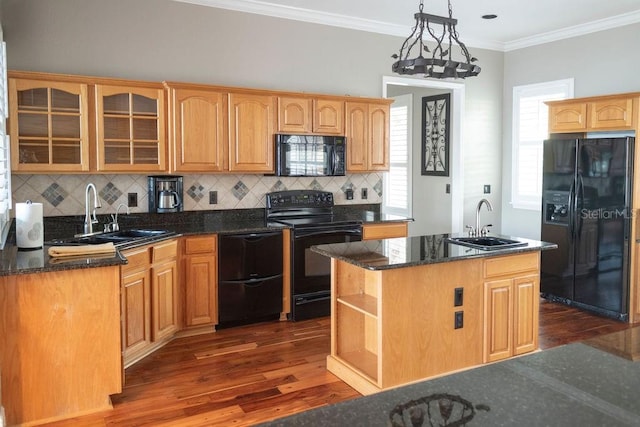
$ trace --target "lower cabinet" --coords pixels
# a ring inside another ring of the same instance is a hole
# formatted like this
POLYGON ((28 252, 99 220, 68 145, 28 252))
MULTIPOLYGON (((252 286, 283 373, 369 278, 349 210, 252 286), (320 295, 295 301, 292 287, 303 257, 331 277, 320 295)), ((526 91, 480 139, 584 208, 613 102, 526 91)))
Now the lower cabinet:
POLYGON ((484 271, 484 321, 485 329, 484 356, 482 360, 486 363, 504 359, 536 350, 538 345, 539 275, 539 252, 534 253, 515 255, 485 260, 484 271))
POLYGON ((184 285, 185 307, 185 326, 190 327, 195 326, 214 325, 218 323, 217 304, 217 236, 208 236, 188 237, 184 239, 184 285))
POLYGON ((125 251, 123 253, 129 263, 121 267, 122 342, 124 365, 126 367, 148 354, 171 338, 178 328, 177 302, 178 298, 177 273, 177 240, 174 239, 125 251))

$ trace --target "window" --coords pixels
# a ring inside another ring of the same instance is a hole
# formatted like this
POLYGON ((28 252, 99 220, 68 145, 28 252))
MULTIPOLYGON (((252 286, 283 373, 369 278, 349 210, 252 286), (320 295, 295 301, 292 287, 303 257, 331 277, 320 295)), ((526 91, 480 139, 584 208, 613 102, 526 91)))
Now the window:
POLYGON ((11 198, 11 190, 10 186, 11 180, 10 170, 9 139, 6 129, 6 118, 8 114, 7 84, 6 61, 6 46, 2 39, 2 31, 0 28, 0 249, 4 247, 5 242, 10 223, 10 210, 12 205, 11 198))
POLYGON ((541 202, 543 147, 543 141, 548 137, 548 109, 544 101, 565 99, 573 97, 573 78, 530 85, 516 86, 513 90, 513 134, 512 181, 512 204, 514 208, 536 210, 540 210, 541 202))
POLYGON ((388 214, 400 215, 410 217, 411 173, 409 159, 409 153, 411 149, 412 95, 408 94, 395 97, 390 109, 390 171, 384 175, 383 206, 383 211, 388 214))

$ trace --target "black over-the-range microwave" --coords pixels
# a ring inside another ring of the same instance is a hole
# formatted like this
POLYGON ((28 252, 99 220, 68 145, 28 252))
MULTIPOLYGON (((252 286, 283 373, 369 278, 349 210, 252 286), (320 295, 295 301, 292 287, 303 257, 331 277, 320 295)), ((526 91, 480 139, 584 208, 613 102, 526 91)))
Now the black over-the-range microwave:
POLYGON ((276 165, 276 176, 345 176, 345 168, 346 138, 341 136, 275 134, 276 165))

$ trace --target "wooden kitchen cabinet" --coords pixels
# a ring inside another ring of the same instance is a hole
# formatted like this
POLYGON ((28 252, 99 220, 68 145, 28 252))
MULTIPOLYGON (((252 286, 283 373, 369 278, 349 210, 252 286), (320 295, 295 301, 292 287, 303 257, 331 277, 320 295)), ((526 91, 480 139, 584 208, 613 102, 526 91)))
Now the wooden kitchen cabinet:
POLYGON ((145 247, 124 251, 123 255, 127 258, 128 264, 121 267, 122 329, 123 355, 126 367, 128 361, 146 354, 151 343, 151 299, 150 295, 151 291, 150 277, 149 248, 145 247))
POLYGON ((161 172, 167 170, 165 157, 166 149, 165 125, 166 127, 164 92, 161 85, 148 87, 95 84, 97 124, 97 171, 122 172, 161 172))
POLYGON ((309 133, 333 135, 344 135, 344 101, 340 99, 329 99, 312 97, 296 96, 278 96, 278 124, 277 128, 278 132, 282 133, 305 134, 309 133))
POLYGON ((244 93, 229 93, 229 137, 230 141, 229 148, 230 156, 229 171, 236 172, 274 173, 274 130, 275 129, 277 97, 272 95, 268 95, 244 93))
POLYGON ((549 133, 567 133, 596 131, 633 130, 637 124, 638 108, 638 94, 622 94, 616 95, 573 99, 547 102, 549 109, 549 133))
POLYGON ((588 112, 589 128, 593 130, 610 130, 633 129, 634 124, 633 115, 634 110, 632 98, 615 99, 599 100, 588 103, 588 112))
POLYGON ((9 132, 11 144, 11 168, 14 173, 29 173, 80 172, 89 170, 88 88, 86 83, 67 81, 56 81, 43 77, 42 80, 29 78, 9 78, 9 132))
POLYGON ((404 237, 407 237, 408 233, 408 226, 407 222, 386 222, 388 223, 366 224, 363 225, 363 240, 373 240, 404 237))
POLYGON ((313 99, 306 97, 284 96, 278 96, 278 124, 277 131, 283 133, 301 134, 311 133, 313 128, 313 99))
POLYGON ((351 102, 346 102, 345 106, 346 112, 347 161, 347 172, 389 171, 389 105, 391 101, 383 103, 351 102))
POLYGON ((6 417, 6 426, 41 425, 90 413, 111 409, 110 395, 122 393, 122 363, 120 327, 120 267, 115 265, 95 268, 65 269, 27 274, 4 275, 0 279, 0 333, 2 340, 0 347, 0 361, 2 400, 6 417))
POLYGON ((538 346, 539 272, 539 252, 528 254, 520 254, 484 260, 484 323, 485 327, 484 336, 484 355, 483 359, 485 363, 504 359, 536 350, 538 346))
POLYGON ((127 250, 122 252, 129 263, 121 267, 121 288, 122 334, 124 367, 127 367, 166 343, 178 329, 177 240, 174 239, 127 250))
POLYGON ((229 145, 228 128, 227 94, 221 91, 198 88, 191 88, 185 85, 173 84, 169 86, 169 135, 171 159, 171 170, 177 172, 222 172, 228 170, 228 149, 229 145))
POLYGON ((185 308, 185 325, 189 327, 193 326, 214 325, 218 323, 217 306, 217 236, 209 236, 188 237, 184 239, 184 282, 185 308))
POLYGON ((156 342, 167 338, 171 338, 179 328, 178 319, 178 283, 177 260, 177 240, 171 240, 154 245, 152 249, 151 283, 152 317, 152 341, 156 342))

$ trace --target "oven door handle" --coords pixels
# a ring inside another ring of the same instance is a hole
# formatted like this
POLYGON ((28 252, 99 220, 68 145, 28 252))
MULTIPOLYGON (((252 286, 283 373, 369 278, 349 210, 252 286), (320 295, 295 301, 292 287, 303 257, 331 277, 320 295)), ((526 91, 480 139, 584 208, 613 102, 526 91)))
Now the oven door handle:
POLYGON ((297 240, 303 238, 319 236, 334 235, 348 235, 361 236, 363 231, 359 230, 347 229, 343 230, 335 229, 330 229, 332 230, 322 231, 294 232, 294 239, 297 240))

